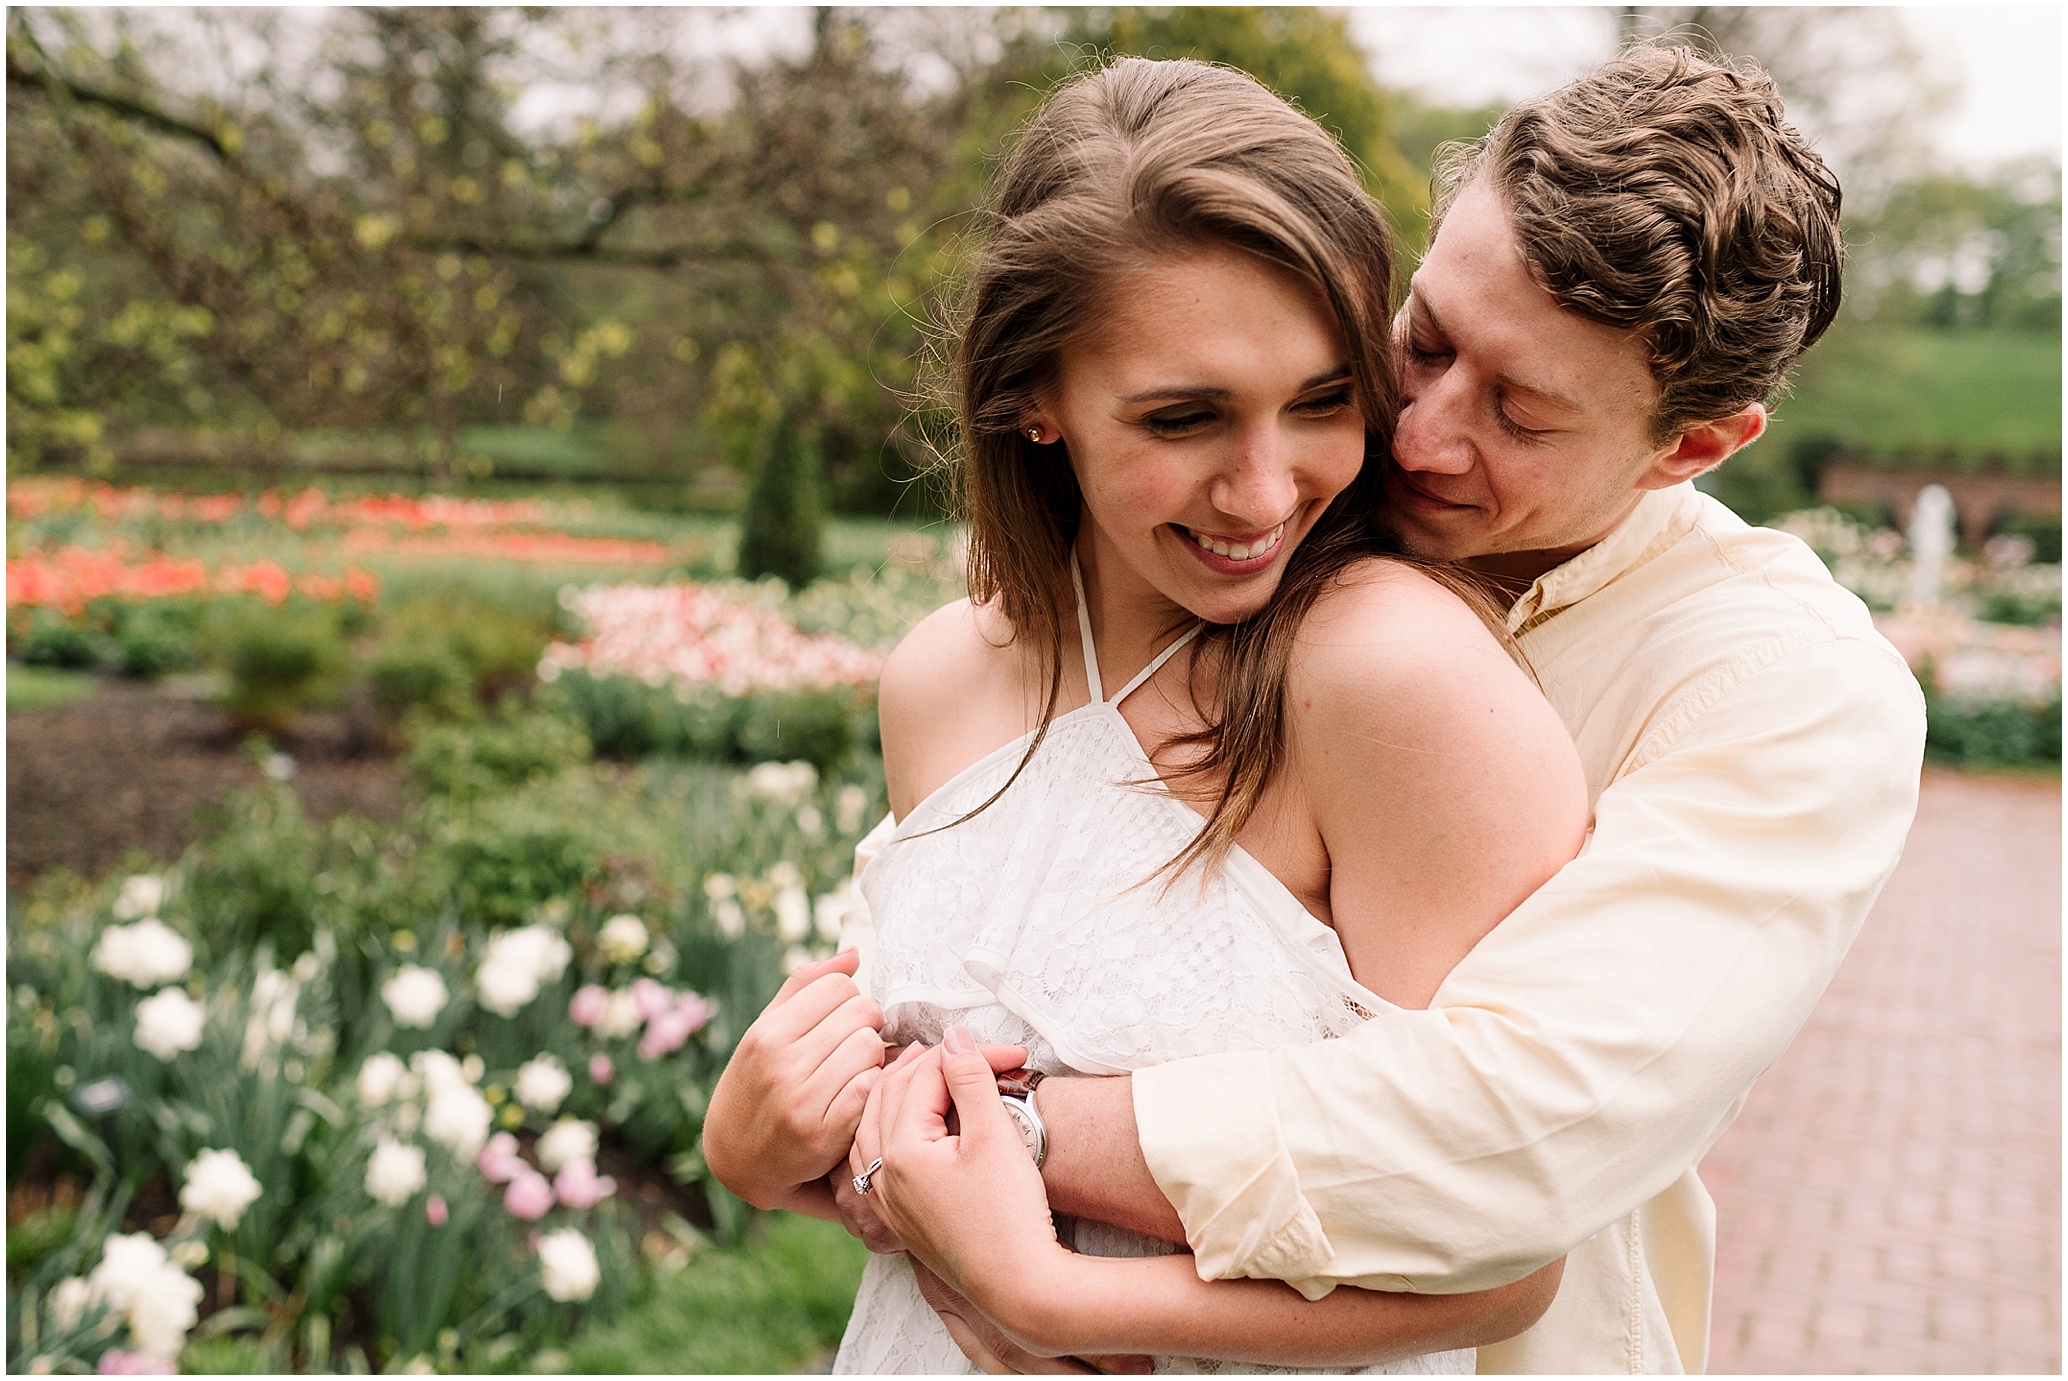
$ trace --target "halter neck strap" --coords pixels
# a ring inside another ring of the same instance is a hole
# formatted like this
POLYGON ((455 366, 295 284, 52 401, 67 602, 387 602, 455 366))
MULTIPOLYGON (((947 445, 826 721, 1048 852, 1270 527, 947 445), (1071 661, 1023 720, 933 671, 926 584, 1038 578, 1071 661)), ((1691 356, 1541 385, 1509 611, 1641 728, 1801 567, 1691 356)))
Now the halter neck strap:
POLYGON ((1116 706, 1152 677, 1179 651, 1192 641, 1204 626, 1204 620, 1197 621, 1162 651, 1115 694, 1110 702, 1105 701, 1096 655, 1088 606, 1079 564, 1074 549, 1071 555, 1071 571, 1087 680, 1092 703, 1110 703, 1116 706))

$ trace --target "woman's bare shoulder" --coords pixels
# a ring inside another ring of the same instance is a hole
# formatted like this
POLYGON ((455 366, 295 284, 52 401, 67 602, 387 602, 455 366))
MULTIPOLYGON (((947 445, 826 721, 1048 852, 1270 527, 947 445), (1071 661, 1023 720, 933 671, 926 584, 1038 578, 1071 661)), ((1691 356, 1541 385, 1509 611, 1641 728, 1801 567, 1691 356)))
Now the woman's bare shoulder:
POLYGON ((1456 676, 1527 687, 1535 694, 1529 678, 1482 614, 1460 591, 1413 563, 1374 557, 1348 568, 1319 595, 1299 629, 1288 685, 1295 694, 1330 696, 1348 693, 1362 704, 1381 688, 1434 690, 1456 676))
POLYGON ((924 713, 941 704, 951 704, 988 683, 1016 675, 1021 656, 1011 637, 1010 627, 995 610, 964 598, 933 611, 907 632, 884 663, 878 699, 886 709, 908 707, 924 713))
POLYGON ((1026 648, 1011 637, 1011 627, 996 610, 964 599, 937 610, 912 628, 887 660, 879 684, 878 711, 892 810, 899 817, 969 763, 1019 734, 1027 678, 1026 648))

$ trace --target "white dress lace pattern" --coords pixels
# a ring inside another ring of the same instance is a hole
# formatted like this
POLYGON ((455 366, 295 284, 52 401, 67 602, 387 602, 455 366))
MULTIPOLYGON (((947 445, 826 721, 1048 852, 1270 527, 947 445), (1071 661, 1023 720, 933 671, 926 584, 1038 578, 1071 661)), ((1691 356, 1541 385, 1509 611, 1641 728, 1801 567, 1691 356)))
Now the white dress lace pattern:
MULTIPOLYGON (((880 824, 859 883, 875 925, 866 976, 892 1039, 937 1043, 947 1024, 964 1024, 980 1042, 1025 1044, 1031 1066, 1054 1073, 1116 1074, 1196 1054, 1301 1043, 1339 1035, 1385 1003, 1355 981, 1334 931, 1313 917, 1275 877, 1239 848, 1209 877, 1191 869, 1169 885, 1152 875, 1190 842, 1202 824, 1198 813, 1165 791, 1117 706, 1198 632, 1182 635, 1110 701, 1103 697, 1080 580, 1077 601, 1091 703, 1054 719, 1040 748, 1001 800, 969 820, 949 825, 997 791, 1019 764, 1028 739, 1010 743, 959 773, 898 822, 880 824)), ((973 1369, 921 1295, 906 1256, 872 1256, 833 1370, 839 1374, 970 1374, 973 1369)), ((1177 1249, 1103 1224, 1062 1222, 1078 1251, 1107 1256, 1146 1256, 1177 1249)), ((1357 1369, 1380 1374, 1464 1374, 1473 1371, 1474 1352, 1462 1349, 1357 1369)), ((1278 1372, 1289 1369, 1162 1356, 1158 1373, 1278 1372)))

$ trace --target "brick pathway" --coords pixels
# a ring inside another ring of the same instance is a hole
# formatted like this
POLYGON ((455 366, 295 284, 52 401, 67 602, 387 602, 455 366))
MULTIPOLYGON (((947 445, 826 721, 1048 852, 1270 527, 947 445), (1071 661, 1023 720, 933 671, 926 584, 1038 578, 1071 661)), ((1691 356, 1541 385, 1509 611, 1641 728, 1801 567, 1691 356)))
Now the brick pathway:
POLYGON ((1906 854, 1835 981, 1788 1052, 1754 1088, 1742 1115, 1703 1163, 1702 1174, 1718 1202, 1720 1239, 1710 1371, 1720 1373, 2059 1373, 2061 1369, 2061 790, 2058 782, 1929 772, 1906 854))

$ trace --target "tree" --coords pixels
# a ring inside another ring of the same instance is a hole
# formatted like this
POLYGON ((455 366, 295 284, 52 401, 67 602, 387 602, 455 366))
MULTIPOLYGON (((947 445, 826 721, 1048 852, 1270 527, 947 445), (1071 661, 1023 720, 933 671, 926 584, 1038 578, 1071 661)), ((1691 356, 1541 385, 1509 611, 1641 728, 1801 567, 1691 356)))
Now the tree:
POLYGON ((739 574, 751 580, 774 574, 796 589, 801 589, 820 574, 824 518, 820 473, 816 456, 794 415, 784 413, 776 422, 747 500, 737 567, 739 574))

